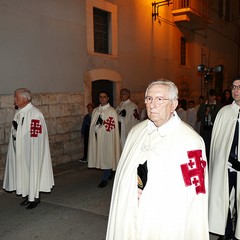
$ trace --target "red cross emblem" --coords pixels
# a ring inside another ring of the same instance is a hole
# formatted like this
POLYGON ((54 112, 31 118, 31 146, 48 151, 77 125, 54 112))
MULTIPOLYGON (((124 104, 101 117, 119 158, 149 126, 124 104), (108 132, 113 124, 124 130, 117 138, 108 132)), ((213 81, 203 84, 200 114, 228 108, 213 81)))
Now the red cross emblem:
POLYGON ((104 120, 104 125, 106 129, 106 131, 110 131, 109 132, 113 129, 115 128, 115 123, 113 117, 109 117, 108 119, 104 120))
POLYGON ((32 137, 37 137, 39 136, 37 135, 42 133, 42 125, 38 124, 40 123, 40 120, 34 119, 31 120, 30 135, 32 137))
POLYGON ((193 150, 195 151, 191 151, 187 152, 189 160, 189 162, 185 164, 182 164, 181 167, 183 178, 186 186, 188 186, 195 185, 196 193, 197 194, 202 193, 206 193, 204 181, 204 170, 206 166, 206 161, 203 161, 202 158, 202 151, 200 150, 193 150))

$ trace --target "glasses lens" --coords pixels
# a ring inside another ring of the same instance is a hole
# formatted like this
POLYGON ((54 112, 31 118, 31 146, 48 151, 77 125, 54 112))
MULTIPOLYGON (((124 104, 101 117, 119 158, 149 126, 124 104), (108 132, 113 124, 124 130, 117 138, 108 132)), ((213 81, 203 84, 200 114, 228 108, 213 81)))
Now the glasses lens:
POLYGON ((240 89, 240 85, 233 85, 232 88, 232 90, 239 90, 240 89))

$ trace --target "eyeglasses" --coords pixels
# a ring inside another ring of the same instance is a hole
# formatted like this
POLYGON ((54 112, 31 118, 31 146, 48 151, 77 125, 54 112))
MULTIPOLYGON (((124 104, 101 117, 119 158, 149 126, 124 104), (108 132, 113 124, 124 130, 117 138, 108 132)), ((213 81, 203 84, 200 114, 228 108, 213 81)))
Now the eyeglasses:
POLYGON ((240 90, 240 85, 232 85, 232 90, 240 90))
POLYGON ((146 98, 145 96, 145 103, 148 104, 152 103, 154 100, 158 106, 159 105, 163 104, 165 100, 172 100, 170 99, 165 99, 161 97, 155 97, 155 98, 147 96, 146 98))

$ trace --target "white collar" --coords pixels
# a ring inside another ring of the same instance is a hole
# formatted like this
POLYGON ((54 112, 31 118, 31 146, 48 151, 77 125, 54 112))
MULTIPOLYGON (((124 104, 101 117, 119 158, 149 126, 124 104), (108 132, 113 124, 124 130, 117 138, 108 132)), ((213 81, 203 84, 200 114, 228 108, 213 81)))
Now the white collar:
POLYGON ((122 101, 122 104, 126 104, 130 103, 130 99, 129 99, 125 101, 122 101))
POLYGON ((26 106, 18 110, 18 113, 22 113, 29 110, 29 109, 33 106, 31 102, 29 102, 26 106))
POLYGON ((99 105, 101 106, 99 106, 100 110, 106 110, 109 106, 110 108, 110 104, 109 103, 103 106, 99 105))
POLYGON ((155 131, 159 131, 157 132, 161 135, 159 136, 164 136, 173 129, 173 125, 175 125, 181 122, 181 120, 176 113, 176 111, 174 111, 172 116, 166 123, 159 127, 156 127, 154 123, 150 120, 148 120, 148 134, 152 134, 155 131))

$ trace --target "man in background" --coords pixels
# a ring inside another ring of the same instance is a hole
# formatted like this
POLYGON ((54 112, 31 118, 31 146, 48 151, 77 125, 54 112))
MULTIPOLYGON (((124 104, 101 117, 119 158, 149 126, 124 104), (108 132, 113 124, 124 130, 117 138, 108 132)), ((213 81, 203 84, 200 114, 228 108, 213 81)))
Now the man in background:
POLYGON ((239 123, 240 101, 240 74, 233 78, 232 87, 232 95, 234 100, 232 103, 225 106, 219 111, 215 120, 213 128, 210 152, 209 173, 209 224, 210 232, 221 235, 217 240, 240 239, 240 222, 239 218, 240 210, 240 158, 239 149, 240 145, 239 140, 239 123))
POLYGON ((222 107, 221 103, 217 102, 216 99, 217 93, 215 89, 210 89, 208 94, 208 99, 205 103, 201 104, 198 110, 197 114, 197 118, 200 119, 201 123, 200 128, 200 134, 201 136, 204 140, 206 148, 206 151, 207 159, 209 159, 210 144, 211 140, 212 130, 215 119, 218 112, 221 108, 222 107))
POLYGON ((121 101, 120 105, 116 108, 116 110, 118 114, 118 118, 120 134, 121 142, 122 149, 123 149, 127 136, 131 128, 139 122, 139 114, 137 105, 130 100, 130 90, 125 88, 123 89, 121 89, 120 94, 121 101))
POLYGON ((23 202, 20 203, 21 206, 26 206, 27 209, 34 209, 40 202, 40 192, 50 192, 52 187, 54 186, 54 182, 51 158, 49 144, 47 127, 42 113, 31 103, 32 97, 30 91, 24 88, 20 88, 15 91, 14 100, 14 104, 17 109, 12 124, 11 133, 10 137, 4 176, 3 187, 6 191, 16 191, 16 194, 25 198, 23 202))
POLYGON ((84 143, 84 153, 82 159, 78 160, 81 162, 87 162, 88 143, 89 139, 89 132, 91 120, 92 113, 94 108, 94 104, 90 103, 87 106, 88 113, 85 115, 83 121, 81 131, 81 136, 83 137, 84 143))
POLYGON ((120 143, 118 123, 118 118, 116 110, 108 104, 109 98, 109 94, 105 91, 100 91, 99 95, 99 99, 100 105, 93 110, 90 128, 89 136, 88 159, 88 167, 102 169, 103 173, 101 181, 98 185, 99 188, 103 188, 107 186, 112 171, 115 171, 120 157, 120 143))

